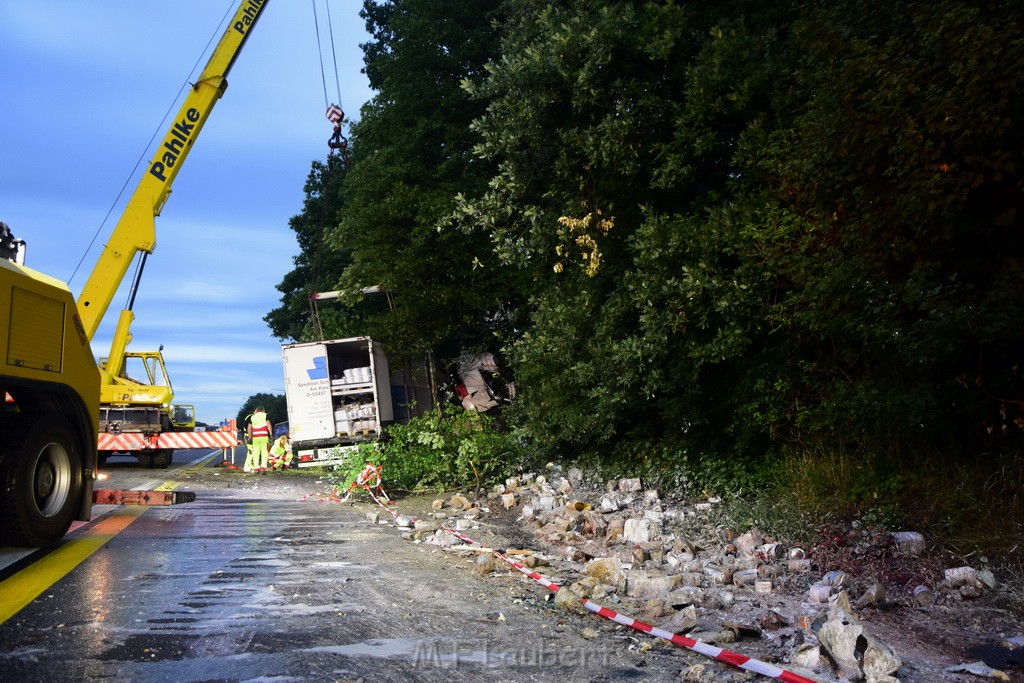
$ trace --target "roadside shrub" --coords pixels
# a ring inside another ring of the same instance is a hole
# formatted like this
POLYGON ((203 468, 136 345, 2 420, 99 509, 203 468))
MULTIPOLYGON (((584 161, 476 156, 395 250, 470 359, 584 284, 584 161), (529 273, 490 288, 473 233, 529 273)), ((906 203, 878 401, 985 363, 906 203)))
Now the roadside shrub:
POLYGON ((458 409, 443 413, 436 412, 414 418, 407 425, 397 424, 390 426, 381 442, 361 445, 358 455, 347 468, 339 469, 332 479, 348 488, 367 462, 383 466, 384 488, 409 490, 428 489, 478 488, 501 479, 521 461, 521 450, 512 435, 498 431, 494 418, 473 412, 458 409))

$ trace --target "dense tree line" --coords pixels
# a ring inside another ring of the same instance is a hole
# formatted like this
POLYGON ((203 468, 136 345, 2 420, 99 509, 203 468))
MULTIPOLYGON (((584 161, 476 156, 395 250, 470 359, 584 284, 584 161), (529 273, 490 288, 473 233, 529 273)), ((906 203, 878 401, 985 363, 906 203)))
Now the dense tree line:
POLYGON ((502 352, 515 372, 519 394, 508 418, 523 439, 546 454, 634 459, 668 470, 702 458, 758 463, 788 452, 861 452, 892 459, 976 458, 1019 449, 1024 421, 1024 226, 1022 196, 1024 41, 1021 3, 1007 1, 899 0, 884 4, 841 0, 724 0, 714 3, 505 0, 366 0, 362 14, 372 39, 362 48, 374 96, 352 128, 353 164, 348 172, 310 174, 305 212, 291 221, 303 249, 296 268, 279 287, 285 296, 267 320, 282 339, 309 339, 308 291, 382 286, 389 302, 334 308, 327 336, 359 330, 410 356, 432 350, 441 361, 484 349, 502 352))

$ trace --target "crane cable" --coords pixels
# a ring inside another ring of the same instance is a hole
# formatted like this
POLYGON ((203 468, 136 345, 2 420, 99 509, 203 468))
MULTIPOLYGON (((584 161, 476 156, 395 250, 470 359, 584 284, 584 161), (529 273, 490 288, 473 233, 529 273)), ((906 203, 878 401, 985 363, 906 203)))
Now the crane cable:
MULTIPOLYGON (((328 144, 330 149, 324 172, 321 176, 320 207, 320 216, 319 221, 321 246, 324 242, 328 210, 327 191, 335 172, 335 150, 340 151, 342 169, 348 171, 350 160, 347 140, 342 134, 342 127, 345 122, 344 112, 340 105, 341 101, 340 79, 329 2, 325 0, 324 4, 326 12, 327 28, 334 71, 337 104, 332 104, 329 99, 326 73, 324 61, 324 47, 322 43, 320 26, 317 9, 317 0, 312 0, 314 23, 319 57, 325 109, 329 118, 334 124, 334 133, 328 144), (332 109, 337 110, 333 115, 337 118, 332 118, 332 109)), ((309 302, 311 318, 319 338, 324 339, 324 333, 317 302, 313 295, 319 288, 322 248, 314 251, 310 281, 309 302)))
POLYGON ((345 123, 345 114, 341 106, 341 96, 339 72, 333 33, 333 25, 327 0, 324 3, 327 15, 327 29, 330 41, 330 46, 334 69, 337 104, 329 102, 327 88, 327 78, 324 63, 324 48, 322 44, 317 8, 317 0, 312 0, 314 19, 324 98, 324 104, 327 118, 334 124, 333 133, 327 144, 330 150, 328 158, 328 171, 333 171, 334 152, 338 150, 343 167, 347 170, 350 165, 350 157, 347 138, 343 134, 342 130, 345 123))
POLYGON ((323 52, 321 43, 319 23, 316 4, 317 0, 311 0, 312 4, 314 24, 315 32, 317 43, 322 83, 323 87, 324 105, 325 111, 330 104, 328 97, 325 71, 324 66, 323 52))

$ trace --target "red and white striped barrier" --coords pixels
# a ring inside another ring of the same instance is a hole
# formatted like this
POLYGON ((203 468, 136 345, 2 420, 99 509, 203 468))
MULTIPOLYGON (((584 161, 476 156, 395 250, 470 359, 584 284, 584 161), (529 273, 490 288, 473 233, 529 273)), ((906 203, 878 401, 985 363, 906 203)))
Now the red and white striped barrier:
MULTIPOLYGON (((600 616, 638 631, 649 634, 714 659, 757 674, 789 683, 818 683, 811 679, 768 663, 668 631, 618 613, 584 598, 582 602, 586 609, 600 616)), ((491 550, 494 555, 541 585, 555 593, 563 588, 496 550, 491 550)), ((483 545, 465 535, 452 529, 444 530, 468 544, 483 545)), ((366 488, 372 499, 395 517, 400 516, 378 500, 368 488, 366 488)))
POLYGON ((155 449, 195 449, 210 448, 217 449, 234 448, 237 444, 237 439, 233 432, 219 431, 208 432, 167 432, 149 437, 140 433, 123 433, 117 434, 101 433, 98 437, 98 449, 102 451, 129 451, 155 449))

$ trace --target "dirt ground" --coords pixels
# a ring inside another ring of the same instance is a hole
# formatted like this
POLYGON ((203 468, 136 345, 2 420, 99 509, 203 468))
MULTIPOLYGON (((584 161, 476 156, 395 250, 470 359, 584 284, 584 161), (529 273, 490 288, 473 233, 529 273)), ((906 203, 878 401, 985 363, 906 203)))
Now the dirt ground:
MULTIPOLYGON (((274 495, 349 507, 374 527, 393 527, 391 532, 457 573, 458 581, 477 587, 486 599, 485 619, 504 620, 524 611, 540 618, 539 643, 552 636, 573 639, 585 652, 600 653, 615 665, 616 679, 637 677, 645 680, 718 681, 767 680, 761 676, 724 664, 588 613, 557 605, 553 593, 505 563, 482 560, 485 552, 432 545, 443 532, 433 532, 433 527, 458 528, 483 546, 507 551, 507 556, 520 562, 532 556, 541 575, 565 587, 586 577, 586 563, 599 555, 593 550, 602 544, 590 543, 583 553, 574 545, 580 538, 539 533, 540 522, 523 517, 526 490, 519 490, 517 506, 505 510, 495 490, 489 496, 466 496, 477 510, 470 514, 449 504, 454 493, 401 494, 388 512, 363 493, 341 503, 327 480, 309 471, 283 473, 273 478, 274 495)), ((1022 586, 1013 585, 1014 576, 996 571, 1000 585, 968 597, 941 587, 933 557, 913 559, 914 567, 880 567, 890 581, 886 598, 854 608, 854 615, 867 634, 889 646, 903 662, 894 679, 912 683, 935 681, 983 681, 987 676, 946 669, 984 659, 999 670, 987 672, 991 680, 1024 681, 1024 606, 1022 586), (934 604, 922 606, 913 599, 906 581, 915 574, 932 577, 937 598, 934 604)), ((738 626, 734 642, 719 642, 717 646, 792 670, 818 681, 845 680, 828 658, 814 671, 792 664, 795 651, 816 641, 815 635, 830 607, 808 601, 808 588, 833 568, 823 563, 835 562, 851 575, 848 590, 851 602, 860 598, 880 569, 878 557, 847 557, 823 552, 807 573, 782 576, 771 593, 761 594, 749 588, 719 587, 731 595, 723 606, 712 601, 698 606, 696 627, 687 631, 692 638, 722 632, 723 625, 738 626)), ((660 625, 670 621, 639 600, 613 594, 595 601, 619 613, 660 625)), ((227 476, 220 482, 230 487, 256 486, 267 491, 271 485, 238 476, 227 476)), ((574 489, 571 498, 596 504, 602 490, 574 489)), ((607 554, 623 554, 627 540, 606 544, 607 554)), ((606 680, 585 666, 576 680, 606 680)), ((443 587, 431 586, 429 590, 443 600, 443 587)), ((708 530, 703 546, 711 546, 714 530, 708 530)), ((713 554, 722 548, 704 548, 713 554)))

